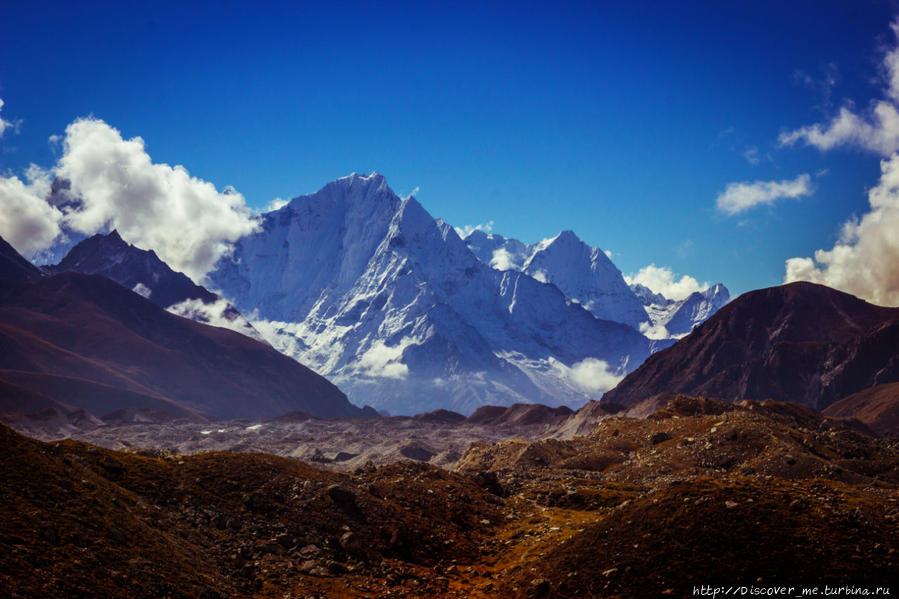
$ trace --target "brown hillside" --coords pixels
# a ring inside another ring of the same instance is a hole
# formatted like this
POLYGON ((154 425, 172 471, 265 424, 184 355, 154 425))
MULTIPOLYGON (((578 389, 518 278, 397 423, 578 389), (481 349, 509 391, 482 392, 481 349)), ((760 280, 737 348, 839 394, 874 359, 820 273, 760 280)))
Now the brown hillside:
MULTIPOLYGON (((230 330, 204 325, 169 314, 145 299, 102 276, 67 273, 30 282, 8 282, 0 290, 0 369, 21 371, 80 379, 132 392, 123 405, 103 403, 103 411, 126 407, 162 408, 157 400, 153 405, 132 405, 136 393, 175 404, 181 412, 198 412, 210 418, 265 418, 301 409, 320 417, 359 417, 364 415, 333 384, 267 345, 230 330)), ((49 383, 45 379, 36 388, 46 395, 49 383)), ((59 396, 58 401, 73 401, 71 396, 59 396)))
POLYGON ((678 343, 653 355, 612 390, 605 394, 602 401, 630 406, 659 393, 672 392, 717 397, 733 401, 748 399, 790 401, 821 409, 854 392, 880 384, 899 381, 899 308, 878 307, 845 293, 810 283, 793 283, 777 287, 749 292, 732 301, 678 343))
POLYGON ((865 424, 878 434, 883 435, 899 436, 899 383, 891 383, 866 389, 845 398, 827 407, 823 412, 826 416, 836 418, 853 418, 865 424))

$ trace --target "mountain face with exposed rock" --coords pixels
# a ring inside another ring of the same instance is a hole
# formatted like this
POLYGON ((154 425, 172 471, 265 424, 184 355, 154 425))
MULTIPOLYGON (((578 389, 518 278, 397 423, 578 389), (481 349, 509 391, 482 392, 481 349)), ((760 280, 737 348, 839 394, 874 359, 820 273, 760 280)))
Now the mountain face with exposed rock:
POLYGON ((611 391, 605 394, 602 401, 628 406, 662 392, 688 393, 732 400, 767 398, 794 402, 820 410, 853 393, 875 386, 899 381, 899 309, 875 306, 853 296, 821 285, 801 282, 746 293, 728 304, 672 347, 655 354, 611 391))
MULTIPOLYGON (((276 347, 336 382, 353 400, 395 413, 420 413, 442 407, 469 414, 481 405, 532 402, 579 405, 596 396, 649 356, 649 341, 631 326, 598 317, 555 286, 518 270, 499 271, 480 261, 453 228, 432 218, 413 197, 401 198, 392 192, 381 175, 344 177, 263 216, 261 230, 237 241, 233 255, 222 260, 209 277, 213 285, 243 313, 255 313, 254 326, 276 347)), ((581 265, 606 264, 573 240, 557 239, 561 250, 570 241, 581 254, 581 265)), ((540 259, 552 264, 555 251, 548 247, 540 259)))
POLYGON ((52 274, 71 272, 102 275, 146 298, 158 306, 171 312, 204 323, 231 329, 261 341, 265 341, 246 319, 231 305, 220 297, 194 282, 184 274, 175 271, 159 258, 153 250, 143 250, 125 242, 116 230, 106 234, 97 234, 85 239, 72 247, 59 264, 44 267, 45 272, 52 274))

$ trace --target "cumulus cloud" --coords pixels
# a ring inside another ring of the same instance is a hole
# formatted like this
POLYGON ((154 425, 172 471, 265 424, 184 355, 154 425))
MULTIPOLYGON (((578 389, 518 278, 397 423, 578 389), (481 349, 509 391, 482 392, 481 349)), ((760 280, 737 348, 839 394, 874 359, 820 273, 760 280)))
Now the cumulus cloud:
POLYGON ((851 219, 843 225, 838 241, 831 250, 818 249, 814 254, 814 258, 804 257, 792 258, 786 261, 785 282, 804 280, 826 285, 848 292, 877 304, 895 306, 899 305, 899 247, 896 240, 899 229, 899 152, 881 163, 881 177, 878 183, 869 193, 870 210, 859 219, 851 219))
POLYGON ((460 237, 464 239, 474 231, 479 230, 489 233, 493 230, 494 221, 491 220, 484 224, 470 225, 465 225, 462 227, 454 227, 455 230, 460 237))
POLYGON ((807 174, 802 174, 792 180, 741 182, 729 183, 723 192, 719 194, 716 200, 716 206, 718 210, 730 216, 743 212, 759 205, 772 204, 778 200, 788 198, 795 199, 812 194, 811 177, 807 174))
POLYGON ((51 183, 48 173, 32 165, 25 174, 25 182, 16 176, 0 177, 0 235, 18 251, 29 258, 50 245, 60 234, 60 222, 62 215, 59 209, 46 202, 45 198, 50 192, 51 183))
MULTIPOLYGON (((829 122, 810 125, 791 131, 783 132, 779 137, 780 144, 785 146, 801 143, 823 150, 828 150, 838 146, 850 146, 862 148, 886 157, 899 149, 899 75, 899 44, 884 55, 882 63, 882 75, 884 86, 884 98, 874 101, 865 114, 859 114, 852 106, 843 106, 829 122)), ((899 19, 890 25, 894 33, 899 39, 899 19)))
POLYGON ((235 240, 254 231, 259 224, 241 195, 229 187, 220 193, 211 183, 192 177, 184 167, 153 163, 141 138, 124 139, 119 132, 101 120, 89 118, 76 120, 67 127, 62 144, 62 154, 54 168, 39 177, 30 177, 27 186, 15 177, 0 177, 0 196, 3 200, 3 216, 7 221, 0 230, 18 250, 32 255, 48 248, 62 228, 87 235, 116 228, 125 240, 141 248, 152 249, 169 265, 200 282, 219 259, 230 251, 235 240), (47 202, 51 175, 70 182, 68 195, 79 200, 54 207, 47 202), (33 230, 39 220, 41 235, 22 240, 30 222, 33 230))
POLYGON ((552 366, 561 377, 568 381, 571 386, 584 393, 591 394, 600 394, 613 388, 624 378, 624 374, 619 374, 610 368, 607 362, 594 358, 587 358, 568 367, 556 360, 552 360, 552 366))
POLYGON ((625 275, 625 281, 630 285, 639 284, 650 289, 653 293, 662 294, 665 298, 677 301, 686 298, 694 292, 703 291, 710 286, 707 282, 700 283, 694 278, 685 274, 678 278, 669 267, 660 267, 651 263, 634 274, 625 275))
POLYGON ((82 199, 81 205, 65 214, 65 222, 73 230, 89 234, 108 228, 115 228, 126 241, 143 248, 154 249, 166 263, 197 280, 202 280, 218 259, 230 251, 232 242, 256 229, 257 223, 240 194, 230 189, 220 192, 210 183, 191 176, 185 168, 152 162, 140 137, 125 140, 117 130, 98 119, 80 119, 68 125, 63 143, 63 154, 55 170, 56 175, 71 182, 71 192, 82 199))

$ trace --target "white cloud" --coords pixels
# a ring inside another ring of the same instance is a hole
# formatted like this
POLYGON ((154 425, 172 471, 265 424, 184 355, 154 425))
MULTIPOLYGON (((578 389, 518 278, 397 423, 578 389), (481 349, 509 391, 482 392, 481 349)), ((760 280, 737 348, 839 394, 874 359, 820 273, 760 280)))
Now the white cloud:
POLYGON ((822 150, 829 150, 835 147, 846 145, 860 147, 885 156, 899 149, 899 113, 894 105, 883 101, 877 101, 873 109, 871 119, 867 121, 846 107, 841 108, 838 115, 826 125, 818 124, 803 127, 794 131, 782 133, 779 137, 780 145, 794 145, 798 140, 822 150))
POLYGON ((792 180, 774 181, 736 182, 729 183, 724 190, 716 199, 716 205, 718 210, 730 216, 743 212, 759 205, 772 204, 780 199, 789 198, 798 198, 812 194, 811 177, 807 174, 802 174, 792 180))
POLYGON ((804 280, 826 285, 848 292, 877 304, 899 306, 899 244, 896 240, 899 229, 899 152, 881 163, 882 174, 877 186, 870 190, 869 195, 871 210, 859 219, 851 219, 843 225, 839 239, 831 250, 818 249, 814 254, 814 259, 806 257, 792 258, 786 261, 785 282, 804 280))
POLYGON ((0 230, 18 250, 32 254, 49 247, 62 225, 78 233, 91 234, 115 228, 126 241, 144 249, 152 249, 172 267, 200 282, 221 256, 230 252, 232 242, 256 229, 258 222, 239 193, 228 188, 219 193, 211 183, 190 176, 184 167, 153 163, 140 136, 125 141, 118 131, 101 120, 89 118, 76 120, 66 128, 62 155, 54 168, 44 177, 25 186, 15 177, 0 177, 0 197, 3 201, 3 218, 15 221, 0 230), (61 209, 50 207, 46 199, 51 174, 71 182, 71 195, 80 200, 61 209), (34 223, 37 215, 42 217, 42 235, 22 241, 28 222, 34 223), (9 204, 20 208, 8 211, 9 204))
POLYGON ((144 284, 139 281, 131 290, 145 298, 149 299, 152 294, 152 290, 144 284))
MULTIPOLYGON (((793 145, 800 142, 826 151, 838 146, 854 146, 887 156, 899 149, 899 67, 899 45, 885 54, 882 64, 885 99, 875 100, 866 114, 860 115, 850 106, 843 106, 836 116, 827 123, 819 123, 802 127, 792 131, 783 132, 779 137, 780 145, 793 145)), ((899 38, 899 19, 890 25, 895 35, 899 38)))
POLYGON ((603 250, 603 252, 610 260, 613 256, 613 252, 610 250, 603 250))
POLYGON ((0 235, 18 251, 29 258, 46 248, 60 235, 59 223, 63 214, 55 207, 47 203, 45 198, 50 191, 51 182, 47 173, 32 165, 26 173, 24 182, 15 176, 4 177, 0 175, 0 235))
POLYGON ((533 278, 542 283, 549 283, 549 278, 547 272, 543 270, 537 270, 529 274, 533 277, 533 278))
POLYGON ((551 364, 557 375, 566 380, 576 389, 584 393, 598 395, 613 388, 624 378, 624 374, 618 374, 609 368, 608 362, 594 358, 587 358, 568 367, 556 360, 552 360, 551 364))
POLYGON ((654 340, 662 340, 671 338, 670 334, 665 326, 661 324, 651 324, 647 322, 644 322, 639 324, 639 332, 649 339, 654 340))
POLYGON ((501 271, 510 270, 516 270, 521 267, 515 262, 515 256, 505 248, 501 247, 493 251, 492 258, 489 265, 493 268, 501 271))
POLYGON ((266 342, 283 354, 296 358, 309 347, 302 341, 303 323, 264 320, 259 318, 255 311, 248 316, 252 328, 259 332, 262 341, 266 342))
POLYGON ((240 194, 229 190, 219 193, 211 183, 192 177, 184 167, 153 163, 140 136, 125 141, 117 130, 98 119, 79 119, 67 126, 63 154, 55 170, 57 175, 70 181, 72 193, 83 200, 81 206, 67 213, 64 220, 74 230, 90 234, 106 228, 115 228, 125 240, 140 247, 152 249, 173 268, 184 272, 196 280, 201 280, 218 259, 230 251, 232 242, 256 229, 257 223, 240 194))
POLYGON ((412 344, 412 340, 407 338, 394 346, 388 346, 380 341, 373 344, 361 357, 358 364, 367 376, 383 378, 404 379, 409 375, 409 368, 400 361, 402 354, 406 347, 412 344))
MULTIPOLYGON (((269 343, 251 324, 224 299, 220 298, 213 302, 205 303, 200 298, 188 299, 168 307, 167 311, 182 317, 213 326, 229 329, 247 336, 264 343, 269 343)), ((136 288, 136 292, 141 293, 136 288)), ((139 282, 138 286, 142 286, 139 282)))
MULTIPOLYGON (((0 137, 2 137, 5 131, 10 128, 15 126, 14 124, 8 121, 5 121, 0 115, 0 137)), ((0 112, 4 104, 4 100, 0 99, 0 112)))
POLYGON ((263 210, 263 212, 269 212, 277 210, 283 207, 290 202, 280 197, 277 197, 267 204, 263 210))
POLYGON ((700 284, 695 278, 684 274, 678 279, 669 267, 660 267, 652 264, 640 269, 637 273, 625 276, 625 281, 630 285, 639 284, 649 288, 652 292, 663 295, 666 299, 677 300, 684 299, 694 292, 703 291, 709 287, 708 283, 704 282, 700 284))
POLYGON ((744 159, 750 164, 755 165, 759 164, 760 160, 758 146, 749 146, 744 149, 743 155, 744 159))
POLYGON ((470 225, 466 225, 462 227, 454 227, 455 230, 460 237, 464 239, 474 231, 479 230, 490 233, 493 229, 494 221, 491 220, 484 224, 470 225))

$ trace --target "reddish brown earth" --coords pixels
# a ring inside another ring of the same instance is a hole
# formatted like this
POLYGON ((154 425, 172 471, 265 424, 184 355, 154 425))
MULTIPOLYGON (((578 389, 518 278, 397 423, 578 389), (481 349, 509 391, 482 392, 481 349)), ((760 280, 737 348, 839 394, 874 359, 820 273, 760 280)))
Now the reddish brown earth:
POLYGON ((845 293, 810 283, 794 283, 777 287, 749 292, 732 301, 678 343, 653 355, 601 400, 629 406, 662 392, 688 393, 736 401, 745 398, 790 401, 821 409, 852 393, 881 384, 899 381, 899 308, 878 307, 845 293))
POLYGON ((835 418, 853 418, 863 423, 876 433, 888 436, 899 436, 899 383, 891 383, 870 388, 851 395, 829 406, 823 411, 824 415, 835 418))
POLYGON ((892 582, 899 563, 899 439, 873 436, 842 420, 831 420, 798 405, 772 402, 732 403, 675 395, 664 409, 643 420, 611 415, 584 438, 475 444, 461 457, 454 472, 410 462, 338 473, 263 454, 208 453, 177 455, 162 451, 116 452, 77 442, 39 443, 0 427, 0 587, 13 597, 624 597, 691 596, 693 586, 722 583, 753 585, 850 584, 874 587, 892 582))
POLYGON ((105 392, 96 394, 97 409, 144 408, 165 409, 165 404, 174 404, 176 413, 193 412, 210 418, 271 417, 301 409, 320 417, 359 417, 368 415, 350 403, 334 385, 269 346, 229 330, 200 324, 171 314, 102 276, 67 273, 31 281, 4 280, 0 290, 0 371, 0 380, 41 393, 61 402, 87 408, 88 400, 77 401, 77 393, 65 390, 54 376, 81 380, 79 385, 98 384, 105 392))
POLYGON ((574 413, 571 409, 564 406, 553 408, 540 404, 515 404, 511 406, 483 406, 479 408, 467 419, 468 423, 494 425, 529 425, 540 424, 551 425, 561 423, 567 419, 574 413))

